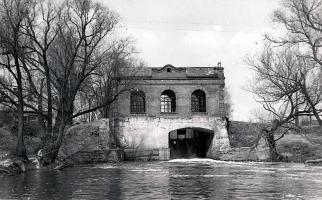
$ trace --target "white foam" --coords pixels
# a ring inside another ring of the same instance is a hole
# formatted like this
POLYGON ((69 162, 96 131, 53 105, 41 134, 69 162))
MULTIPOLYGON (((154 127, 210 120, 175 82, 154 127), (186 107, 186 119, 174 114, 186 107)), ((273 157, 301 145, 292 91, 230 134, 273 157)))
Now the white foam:
MULTIPOLYGON (((243 166, 248 165, 252 166, 254 165, 265 164, 265 162, 251 162, 243 161, 245 162, 235 161, 227 161, 217 160, 206 158, 193 158, 189 159, 173 159, 168 161, 168 162, 173 163, 181 163, 179 162, 188 163, 207 163, 224 164, 234 165, 236 166, 241 165, 243 166)), ((267 165, 267 162, 266 163, 267 165)))
POLYGON ((115 165, 100 164, 95 166, 94 167, 94 168, 98 168, 107 169, 119 168, 119 166, 115 165))
POLYGON ((190 159, 174 159, 167 161, 170 162, 216 162, 216 160, 204 158, 192 158, 190 159))
POLYGON ((159 172, 162 170, 154 169, 131 169, 128 171, 139 172, 159 172))
POLYGON ((185 174, 181 175, 172 175, 170 176, 175 178, 186 177, 203 177, 207 178, 218 177, 233 177, 233 175, 214 175, 210 174, 198 175, 192 175, 185 174))

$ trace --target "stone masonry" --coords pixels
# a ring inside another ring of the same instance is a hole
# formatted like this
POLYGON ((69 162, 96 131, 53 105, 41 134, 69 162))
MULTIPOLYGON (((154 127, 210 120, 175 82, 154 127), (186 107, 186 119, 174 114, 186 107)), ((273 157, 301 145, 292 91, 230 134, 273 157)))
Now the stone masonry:
POLYGON ((164 153, 159 154, 165 156, 161 160, 169 160, 169 152, 163 152, 169 150, 169 132, 175 130, 189 128, 199 128, 209 130, 214 134, 211 144, 207 153, 207 157, 212 158, 220 158, 221 154, 227 152, 230 148, 225 119, 225 111, 223 105, 223 99, 225 80, 223 69, 221 66, 213 67, 175 67, 171 65, 167 65, 161 68, 124 69, 118 78, 119 84, 118 89, 122 90, 127 87, 127 90, 120 95, 114 105, 113 113, 111 117, 114 121, 112 130, 115 134, 120 135, 121 142, 125 148, 141 150, 158 149, 164 153), (175 111, 171 112, 163 112, 160 108, 162 99, 161 96, 165 90, 171 90, 175 95, 175 111), (205 95, 205 111, 201 112, 195 112, 192 108, 192 93, 197 90, 203 91, 205 95), (133 113, 131 106, 134 105, 131 101, 131 94, 139 90, 144 96, 144 112, 138 113, 133 113))

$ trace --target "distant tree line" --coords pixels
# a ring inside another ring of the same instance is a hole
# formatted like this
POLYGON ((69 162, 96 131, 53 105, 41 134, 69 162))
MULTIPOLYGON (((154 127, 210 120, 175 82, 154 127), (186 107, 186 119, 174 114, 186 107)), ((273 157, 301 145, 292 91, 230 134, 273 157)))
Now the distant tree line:
POLYGON ((22 159, 27 159, 26 150, 24 142, 24 121, 23 117, 25 113, 31 113, 37 115, 42 128, 42 142, 46 150, 45 160, 50 164, 56 157, 63 138, 66 125, 70 124, 75 117, 85 116, 90 120, 99 117, 107 117, 108 112, 107 108, 126 87, 115 90, 115 77, 122 67, 138 67, 143 65, 134 58, 135 49, 131 40, 127 38, 120 38, 115 31, 119 18, 117 14, 101 4, 90 0, 65 0, 57 5, 52 1, 48 0, 1 0, 0 7, 0 104, 11 109, 17 113, 17 133, 18 139, 15 154, 22 159))
POLYGON ((322 66, 322 0, 283 0, 280 8, 273 13, 273 22, 286 33, 282 35, 266 35, 262 52, 257 57, 247 57, 246 62, 252 67, 255 72, 255 78, 252 85, 249 89, 256 96, 256 100, 261 104, 264 109, 273 119, 270 127, 266 128, 262 131, 270 145, 272 160, 279 160, 280 156, 277 151, 275 146, 275 142, 280 139, 290 130, 295 130, 299 129, 299 118, 305 116, 314 117, 320 126, 322 126, 321 114, 322 110, 321 100, 322 88, 322 78, 321 74, 322 66), (281 134, 276 137, 276 133, 281 134))

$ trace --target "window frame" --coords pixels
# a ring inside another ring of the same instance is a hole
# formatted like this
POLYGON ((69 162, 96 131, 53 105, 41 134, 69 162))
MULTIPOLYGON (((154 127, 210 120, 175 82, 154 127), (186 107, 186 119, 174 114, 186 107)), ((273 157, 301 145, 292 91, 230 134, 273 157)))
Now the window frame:
POLYGON ((146 112, 146 102, 145 93, 143 91, 139 90, 137 91, 135 91, 131 92, 130 97, 130 113, 133 114, 145 114, 146 112))
POLYGON ((175 113, 176 111, 176 97, 175 93, 171 90, 165 90, 161 93, 160 100, 160 112, 163 113, 175 113))
POLYGON ((198 89, 198 90, 193 91, 191 95, 191 112, 194 113, 205 113, 207 112, 206 93, 202 90, 198 89))

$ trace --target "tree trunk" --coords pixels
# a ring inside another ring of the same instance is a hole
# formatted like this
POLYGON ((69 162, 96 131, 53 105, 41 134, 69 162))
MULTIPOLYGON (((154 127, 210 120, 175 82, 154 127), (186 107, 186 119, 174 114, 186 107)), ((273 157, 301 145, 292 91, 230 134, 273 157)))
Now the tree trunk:
POLYGON ((62 111, 62 106, 60 102, 59 105, 57 109, 57 115, 56 113, 55 123, 53 129, 53 134, 52 136, 54 142, 58 137, 59 127, 61 121, 62 111))
POLYGON ((51 83, 49 70, 46 66, 46 81, 47 97, 48 98, 47 105, 48 109, 47 114, 47 129, 48 133, 50 133, 51 134, 53 130, 52 129, 52 119, 53 121, 52 112, 52 98, 51 83))
POLYGON ((65 114, 67 118, 64 120, 66 120, 66 124, 68 125, 72 125, 73 123, 73 119, 69 117, 71 116, 72 116, 72 115, 74 111, 74 105, 70 105, 68 109, 64 112, 67 112, 65 114))
POLYGON ((54 129, 54 142, 50 144, 50 146, 46 148, 45 154, 40 158, 40 166, 44 166, 54 162, 58 155, 60 146, 61 146, 63 140, 64 132, 66 126, 68 122, 69 117, 72 115, 72 105, 67 102, 70 102, 66 99, 68 99, 67 95, 62 95, 61 99, 60 100, 60 104, 57 113, 54 129))
POLYGON ((17 52, 15 52, 14 57, 16 67, 17 77, 16 82, 17 80, 17 89, 18 95, 17 93, 18 101, 18 108, 17 112, 18 116, 18 139, 15 153, 17 157, 18 157, 23 160, 28 160, 27 153, 26 155, 26 150, 24 142, 24 123, 23 118, 24 106, 22 90, 22 77, 19 63, 18 56, 17 52))
POLYGON ((265 134, 265 138, 268 144, 270 151, 270 155, 271 161, 275 162, 277 161, 281 161, 281 156, 278 152, 276 148, 276 142, 274 136, 274 134, 281 124, 280 121, 276 120, 274 120, 270 129, 269 130, 265 129, 263 130, 265 134))
POLYGON ((322 126, 322 121, 320 117, 318 112, 317 111, 316 106, 315 108, 314 104, 309 96, 307 91, 304 85, 303 87, 302 85, 301 90, 310 106, 312 110, 313 114, 318 122, 319 126, 322 126))
MULTIPOLYGON (((295 112, 298 113, 299 112, 298 101, 298 92, 296 92, 296 103, 295 112)), ((301 125, 299 123, 299 116, 297 115, 293 118, 295 118, 295 122, 296 126, 297 126, 301 125)))
POLYGON ((66 125, 66 121, 63 112, 61 111, 62 116, 57 119, 56 117, 56 121, 55 126, 58 126, 58 129, 56 133, 54 130, 55 136, 55 140, 52 141, 54 142, 48 143, 46 145, 44 154, 40 157, 39 162, 40 162, 40 166, 45 166, 54 162, 58 155, 59 151, 61 145, 63 140, 64 130, 66 125))
POLYGON ((266 140, 268 144, 270 151, 270 155, 271 161, 281 161, 281 157, 279 153, 277 152, 275 139, 274 138, 274 133, 270 131, 266 130, 265 133, 266 140))
POLYGON ((40 91, 39 92, 40 96, 38 100, 38 112, 42 114, 38 114, 38 121, 41 126, 41 135, 42 133, 41 138, 44 138, 46 135, 46 126, 44 121, 43 110, 43 98, 42 100, 43 95, 44 79, 41 79, 40 87, 40 91))

